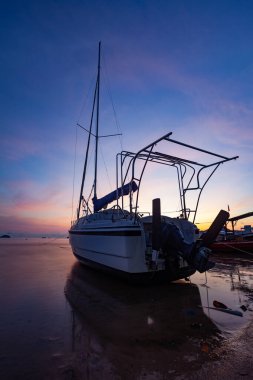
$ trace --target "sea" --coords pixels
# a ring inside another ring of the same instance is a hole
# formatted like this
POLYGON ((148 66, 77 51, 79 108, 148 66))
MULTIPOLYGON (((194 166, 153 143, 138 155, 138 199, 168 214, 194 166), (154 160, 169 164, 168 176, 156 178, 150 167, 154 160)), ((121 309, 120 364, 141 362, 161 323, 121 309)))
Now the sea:
POLYGON ((187 379, 202 367, 207 361, 214 360, 218 348, 253 320, 253 258, 240 258, 232 256, 217 256, 215 269, 203 274, 196 273, 188 279, 166 284, 132 285, 121 280, 88 268, 77 262, 73 255, 67 238, 11 238, 0 240, 0 379, 25 379, 29 380, 50 379, 113 379, 187 379), (229 310, 240 312, 241 316, 215 309, 214 301, 222 303, 229 310))

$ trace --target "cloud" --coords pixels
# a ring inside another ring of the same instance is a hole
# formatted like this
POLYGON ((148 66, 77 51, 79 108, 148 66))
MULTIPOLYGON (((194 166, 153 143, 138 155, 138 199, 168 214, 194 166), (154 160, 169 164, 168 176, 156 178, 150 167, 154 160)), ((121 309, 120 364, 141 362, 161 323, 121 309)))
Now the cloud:
MULTIPOLYGON (((113 76, 117 83, 124 84, 124 88, 135 90, 146 95, 153 92, 155 101, 155 95, 161 87, 166 88, 169 92, 174 91, 175 96, 183 95, 192 101, 196 112, 201 113, 208 111, 215 115, 222 115, 225 119, 237 118, 246 118, 250 121, 253 115, 252 106, 248 97, 244 96, 244 89, 247 89, 248 84, 241 80, 240 76, 235 76, 229 81, 212 75, 212 71, 201 74, 201 70, 195 71, 191 69, 186 61, 180 61, 174 57, 159 53, 155 55, 146 51, 139 50, 130 54, 124 53, 126 57, 119 56, 113 57, 112 66, 113 76)), ((184 101, 182 98, 182 107, 184 101)))
POLYGON ((35 157, 40 157, 44 159, 51 159, 52 157, 57 158, 64 154, 69 156, 74 155, 74 144, 75 140, 74 136, 75 134, 74 129, 65 132, 67 133, 57 137, 57 139, 53 134, 50 138, 48 137, 41 137, 39 131, 33 131, 33 135, 30 136, 25 133, 13 135, 9 133, 1 137, 1 147, 0 154, 1 158, 7 161, 19 161, 26 158, 35 157), (68 135, 72 132, 71 136, 68 135))
POLYGON ((1 155, 5 160, 16 161, 20 160, 28 156, 40 154, 43 150, 43 144, 35 139, 33 140, 16 136, 10 135, 11 136, 6 136, 2 138, 1 145, 1 155))
POLYGON ((2 215, 8 215, 11 213, 20 217, 30 217, 33 215, 39 215, 43 217, 47 217, 57 215, 61 218, 70 215, 71 205, 71 192, 70 188, 63 187, 60 183, 53 182, 51 183, 43 184, 29 180, 24 181, 9 181, 5 183, 5 189, 2 193, 2 215))

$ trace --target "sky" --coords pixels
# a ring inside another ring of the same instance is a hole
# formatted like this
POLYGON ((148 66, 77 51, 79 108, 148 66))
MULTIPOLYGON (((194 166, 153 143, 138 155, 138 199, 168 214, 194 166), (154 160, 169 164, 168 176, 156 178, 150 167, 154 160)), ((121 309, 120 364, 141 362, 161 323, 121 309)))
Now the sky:
MULTIPOLYGON (((101 107, 100 122, 101 134, 122 133, 122 137, 100 140, 100 153, 98 197, 115 188, 115 154, 122 149, 136 151, 166 133, 173 132, 173 138, 230 157, 240 157, 222 165, 207 184, 201 199, 197 221, 201 227, 211 222, 221 208, 226 210, 229 204, 231 217, 252 211, 253 79, 253 3, 249 0, 217 0, 209 1, 197 0, 147 1, 81 0, 25 1, 1 1, 0 31, 1 45, 0 74, 1 133, 0 146, 0 233, 49 234, 67 234, 71 221, 75 216, 87 134, 77 123, 87 128, 91 111, 90 106, 96 75, 98 42, 102 40, 101 75, 101 107)), ((151 208, 151 198, 162 195, 162 211, 178 210, 178 201, 174 199, 174 191, 158 169, 151 169, 149 174, 154 176, 153 182, 147 177, 143 193, 145 211, 151 208)), ((253 220, 247 219, 242 224, 253 224, 253 220)))

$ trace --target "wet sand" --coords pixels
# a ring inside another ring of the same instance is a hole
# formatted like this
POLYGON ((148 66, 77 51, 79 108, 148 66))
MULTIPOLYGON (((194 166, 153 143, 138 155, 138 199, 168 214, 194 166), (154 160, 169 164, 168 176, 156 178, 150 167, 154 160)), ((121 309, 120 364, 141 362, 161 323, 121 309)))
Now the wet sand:
POLYGON ((188 281, 181 281, 171 284, 144 286, 134 286, 86 268, 78 263, 72 255, 67 239, 1 239, 0 244, 0 290, 1 312, 0 337, 0 378, 7 379, 181 379, 212 379, 217 378, 228 379, 253 378, 252 366, 253 346, 253 261, 247 259, 237 260, 231 259, 227 256, 216 258, 217 264, 214 270, 205 275, 196 274, 188 281), (232 308, 243 312, 243 317, 234 316, 214 310, 204 309, 199 306, 211 306, 215 299, 232 308), (246 312, 239 308, 243 305, 247 307, 246 312))

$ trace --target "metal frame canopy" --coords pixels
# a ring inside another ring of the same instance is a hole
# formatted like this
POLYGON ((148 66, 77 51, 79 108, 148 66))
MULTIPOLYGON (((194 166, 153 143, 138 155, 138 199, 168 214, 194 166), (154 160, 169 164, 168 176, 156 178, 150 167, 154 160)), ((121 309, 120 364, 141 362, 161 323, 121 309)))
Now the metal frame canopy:
MULTIPOLYGON (((175 140, 171 138, 172 131, 154 141, 140 150, 136 153, 128 151, 123 151, 116 156, 116 171, 117 189, 124 186, 128 182, 127 178, 131 177, 130 186, 134 181, 138 188, 134 194, 131 190, 129 193, 129 205, 130 211, 136 218, 138 213, 138 205, 141 183, 145 169, 148 163, 153 163, 167 166, 175 168, 177 173, 181 209, 180 212, 183 218, 188 219, 192 218, 193 224, 195 220, 201 194, 206 184, 220 165, 224 163, 238 158, 240 156, 235 156, 230 158, 175 140), (169 143, 175 144, 182 147, 189 152, 196 152, 202 156, 201 162, 172 155, 169 154, 171 146, 169 143), (186 194, 193 191, 198 192, 197 197, 196 204, 194 209, 187 208, 186 201, 186 194), (142 161, 141 168, 137 168, 137 162, 142 161), (158 148, 163 145, 163 152, 158 148), (201 178, 204 171, 205 172, 204 179, 201 178), (211 159, 215 162, 210 163, 211 159), (204 162, 206 159, 208 162, 204 162)), ((121 206, 124 210, 124 200, 122 196, 121 201, 121 206)), ((119 199, 117 199, 117 207, 119 207, 119 199)))

